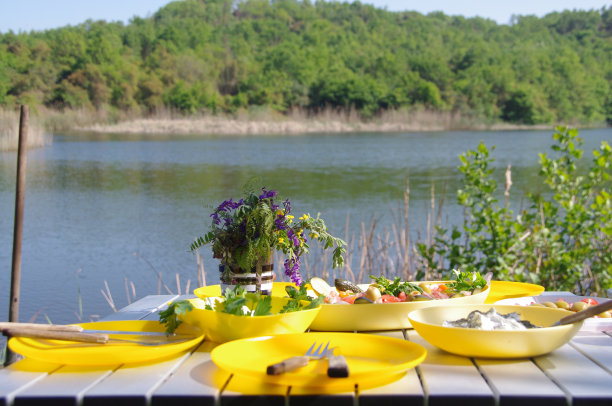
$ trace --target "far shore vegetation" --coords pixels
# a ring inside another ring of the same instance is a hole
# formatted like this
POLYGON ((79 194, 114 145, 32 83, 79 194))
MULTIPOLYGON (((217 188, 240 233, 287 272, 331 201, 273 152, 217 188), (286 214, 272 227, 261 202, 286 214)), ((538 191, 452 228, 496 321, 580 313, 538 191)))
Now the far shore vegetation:
POLYGON ((415 131, 459 129, 550 128, 560 123, 579 128, 600 127, 612 122, 612 8, 603 6, 600 10, 554 12, 540 18, 533 16, 515 16, 509 24, 500 25, 490 19, 449 16, 442 13, 393 12, 358 2, 291 0, 274 1, 186 0, 171 2, 147 18, 136 17, 128 23, 89 20, 77 25, 42 31, 0 33, 0 108, 8 113, 28 104, 43 133, 85 130, 112 132, 225 133, 284 133, 358 131, 415 131))

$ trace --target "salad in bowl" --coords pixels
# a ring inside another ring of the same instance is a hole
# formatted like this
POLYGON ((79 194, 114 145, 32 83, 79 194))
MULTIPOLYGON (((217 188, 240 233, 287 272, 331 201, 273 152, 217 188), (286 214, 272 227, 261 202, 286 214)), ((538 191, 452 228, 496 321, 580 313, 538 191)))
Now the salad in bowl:
POLYGON ((345 280, 335 280, 333 287, 321 278, 311 278, 310 287, 313 293, 324 298, 321 310, 310 326, 310 330, 325 331, 367 331, 406 328, 412 328, 407 314, 414 310, 432 306, 462 304, 481 304, 485 302, 490 289, 490 283, 478 273, 471 273, 454 271, 455 279, 444 281, 424 281, 416 282, 402 281, 397 277, 392 281, 382 277, 370 276, 372 284, 355 284, 345 280))

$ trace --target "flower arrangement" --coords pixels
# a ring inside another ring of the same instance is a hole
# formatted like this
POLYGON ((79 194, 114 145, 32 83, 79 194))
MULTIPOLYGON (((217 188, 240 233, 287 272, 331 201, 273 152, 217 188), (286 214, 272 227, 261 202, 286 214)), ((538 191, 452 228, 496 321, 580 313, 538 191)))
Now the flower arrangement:
POLYGON ((212 220, 211 230, 203 236, 197 238, 191 245, 192 252, 207 244, 212 244, 213 257, 219 259, 224 265, 235 265, 244 270, 250 270, 263 258, 267 258, 273 249, 285 253, 284 272, 297 286, 303 283, 300 272, 300 257, 309 251, 308 239, 321 241, 324 249, 333 248, 332 267, 340 267, 344 264, 345 242, 329 234, 323 219, 304 214, 296 220, 291 213, 291 204, 288 198, 278 205, 275 201, 278 192, 264 188, 260 194, 249 192, 246 197, 237 201, 230 199, 221 203, 211 214, 212 220))

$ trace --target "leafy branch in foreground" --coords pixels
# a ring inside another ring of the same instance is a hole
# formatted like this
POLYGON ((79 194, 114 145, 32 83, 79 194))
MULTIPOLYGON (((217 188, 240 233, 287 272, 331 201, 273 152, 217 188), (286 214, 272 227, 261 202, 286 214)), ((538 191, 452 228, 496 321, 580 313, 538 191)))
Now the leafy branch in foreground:
MULTIPOLYGON (((554 134, 553 155, 540 154, 540 174, 549 191, 527 194, 531 205, 516 215, 506 206, 499 206, 496 196, 497 184, 493 178, 492 160, 485 145, 481 143, 476 151, 469 151, 461 156, 464 184, 457 193, 458 201, 465 209, 466 215, 463 227, 453 227, 452 232, 438 227, 438 235, 431 246, 422 243, 417 246, 421 259, 422 273, 447 273, 456 267, 468 271, 493 272, 495 278, 530 282, 543 285, 549 290, 568 290, 580 295, 595 293, 600 295, 612 285, 612 197, 609 191, 612 187, 612 148, 604 141, 598 150, 593 151, 593 158, 589 167, 581 167, 582 143, 577 130, 558 126, 554 134)), ((505 193, 509 192, 509 181, 505 193)))

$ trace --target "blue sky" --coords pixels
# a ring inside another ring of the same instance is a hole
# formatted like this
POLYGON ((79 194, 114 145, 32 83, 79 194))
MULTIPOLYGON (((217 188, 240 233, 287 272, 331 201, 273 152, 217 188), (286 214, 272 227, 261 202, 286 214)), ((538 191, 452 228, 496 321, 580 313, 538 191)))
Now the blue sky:
MULTIPOLYGON (((4 33, 11 30, 15 32, 55 28, 66 25, 76 25, 89 19, 128 22, 132 16, 147 17, 171 0, 0 0, 4 4, 0 5, 0 32, 4 33)), ((542 16, 550 12, 557 11, 578 9, 582 10, 599 9, 603 6, 610 7, 612 3, 601 0, 515 0, 511 1, 489 0, 429 0, 425 1, 401 0, 363 0, 362 2, 392 11, 412 10, 425 14, 434 11, 441 11, 449 15, 462 15, 468 17, 479 16, 492 19, 501 24, 507 23, 513 14, 542 16)))

